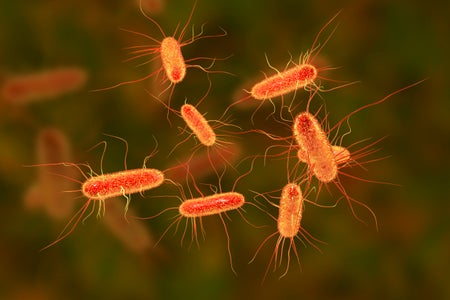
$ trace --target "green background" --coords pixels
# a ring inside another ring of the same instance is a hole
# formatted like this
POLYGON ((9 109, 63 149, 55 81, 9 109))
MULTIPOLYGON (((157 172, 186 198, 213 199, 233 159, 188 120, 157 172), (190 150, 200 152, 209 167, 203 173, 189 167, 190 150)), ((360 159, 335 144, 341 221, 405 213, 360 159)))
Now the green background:
MULTIPOLYGON (((158 142, 158 153, 146 164, 163 170, 188 153, 194 144, 187 142, 168 158, 167 154, 185 135, 178 135, 180 120, 172 116, 172 128, 167 121, 164 107, 145 92, 151 80, 100 92, 91 90, 142 77, 148 73, 147 67, 123 61, 127 56, 126 47, 149 42, 119 29, 128 28, 161 39, 157 28, 142 16, 135 1, 12 1, 0 0, 0 82, 12 74, 24 74, 66 65, 84 67, 89 73, 88 83, 82 90, 47 101, 19 106, 2 101, 0 107, 0 185, 2 193, 0 205, 0 299, 181 299, 364 299, 450 299, 450 211, 449 182, 450 128, 449 47, 450 25, 448 21, 449 4, 444 1, 255 1, 198 1, 191 23, 197 32, 205 22, 205 35, 219 34, 222 27, 228 34, 224 37, 200 40, 182 49, 186 58, 202 56, 229 58, 218 62, 211 68, 235 74, 210 74, 212 85, 209 95, 199 108, 210 118, 218 118, 230 103, 235 90, 241 90, 247 80, 256 80, 274 72, 267 65, 265 53, 272 66, 282 70, 292 55, 294 61, 309 48, 321 27, 337 12, 342 11, 320 39, 323 43, 335 25, 340 24, 319 57, 328 65, 339 68, 326 74, 329 78, 358 83, 338 90, 320 93, 319 103, 325 104, 331 126, 358 107, 377 100, 402 87, 425 78, 424 82, 350 118, 351 133, 343 139, 344 146, 363 139, 387 136, 377 147, 382 149, 372 157, 390 157, 348 172, 363 178, 400 184, 396 186, 343 179, 342 183, 353 197, 370 206, 377 215, 380 228, 377 232, 368 211, 358 208, 358 214, 368 225, 356 221, 344 200, 334 208, 321 208, 306 203, 302 227, 326 244, 316 243, 323 253, 296 241, 301 267, 292 259, 288 274, 282 279, 285 263, 261 283, 275 243, 275 238, 269 241, 252 263, 248 264, 261 242, 276 229, 274 220, 253 206, 247 205, 245 215, 249 222, 267 227, 253 228, 232 211, 226 219, 236 276, 231 271, 224 230, 219 218, 204 218, 205 238, 190 246, 190 235, 180 247, 182 231, 170 230, 154 248, 141 255, 134 254, 111 235, 101 221, 91 217, 62 242, 44 251, 38 250, 55 239, 66 222, 55 223, 41 211, 31 212, 24 209, 23 194, 36 177, 37 169, 22 166, 35 163, 34 140, 42 128, 55 127, 65 132, 73 147, 76 162, 88 162, 98 173, 101 150, 86 151, 101 140, 109 141, 103 165, 105 173, 123 169, 124 144, 101 134, 106 133, 122 137, 129 142, 128 168, 138 168, 154 147, 153 135, 158 142)), ((265 166, 258 160, 254 171, 237 185, 236 190, 244 193, 249 202, 255 202, 253 190, 261 193, 280 189, 286 182, 285 160, 273 160, 265 166)), ((175 109, 186 100, 195 104, 208 89, 208 79, 201 70, 190 68, 185 80, 175 88, 171 103, 175 109)), ((249 119, 253 112, 231 108, 232 121, 244 129, 261 128, 278 134, 289 135, 289 123, 284 126, 267 117, 273 109, 269 103, 255 113, 254 128, 249 119)), ((151 198, 156 195, 174 195, 178 190, 162 187, 143 195, 132 195, 131 206, 141 216, 153 215, 167 207, 175 207, 179 201, 175 197, 151 198)), ((184 24, 193 6, 193 1, 168 0, 163 11, 154 17, 169 36, 178 23, 184 24)), ((245 156, 260 154, 274 142, 256 134, 234 137, 241 144, 245 156)), ((168 213, 144 222, 157 241, 171 221, 168 213)), ((333 203, 339 195, 331 186, 332 196, 323 188, 318 201, 323 204, 333 203)), ((297 113, 305 108, 307 93, 300 90, 294 100, 297 113)), ((222 181, 224 190, 230 189, 238 173, 229 170, 222 181)), ((211 175, 203 181, 217 185, 217 178, 211 175)), ((275 216, 277 210, 266 203, 265 210, 275 216)), ((240 175, 250 167, 244 163, 237 168, 240 175)), ((333 87, 336 83, 324 81, 324 87, 333 87)), ((341 135, 349 130, 344 122, 341 135)))

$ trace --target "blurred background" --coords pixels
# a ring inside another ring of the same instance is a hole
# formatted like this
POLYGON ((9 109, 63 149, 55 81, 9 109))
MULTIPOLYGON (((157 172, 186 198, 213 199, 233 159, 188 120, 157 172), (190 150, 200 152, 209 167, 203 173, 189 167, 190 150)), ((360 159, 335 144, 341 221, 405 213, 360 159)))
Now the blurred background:
MULTIPOLYGON (((285 156, 280 155, 265 164, 258 158, 251 173, 236 184, 235 190, 243 193, 250 204, 245 205, 244 219, 235 211, 223 216, 230 239, 232 262, 237 275, 233 274, 227 249, 227 237, 220 217, 203 218, 204 236, 198 231, 198 244, 191 240, 190 225, 183 240, 184 219, 175 233, 175 225, 165 232, 176 216, 174 210, 147 220, 135 220, 132 216, 148 217, 180 204, 180 190, 169 183, 140 195, 132 195, 128 222, 122 217, 126 198, 107 200, 105 217, 97 218, 94 214, 79 224, 68 237, 44 251, 39 250, 54 241, 86 199, 78 191, 84 176, 72 167, 25 167, 30 165, 64 161, 89 164, 97 174, 124 170, 125 146, 121 140, 103 134, 121 137, 128 142, 127 168, 139 168, 157 144, 157 153, 147 161, 147 166, 165 170, 185 160, 195 146, 195 139, 190 139, 169 153, 188 133, 182 131, 182 121, 162 104, 170 94, 170 88, 160 96, 161 103, 149 94, 158 95, 169 85, 158 77, 98 92, 92 91, 144 77, 159 66, 145 63, 147 57, 129 61, 130 46, 155 44, 151 40, 122 29, 143 33, 160 40, 164 37, 156 26, 141 13, 138 1, 12 1, 0 0, 0 84, 3 88, 11 78, 67 67, 77 68, 82 74, 78 88, 33 101, 18 103, 3 96, 0 100, 0 183, 2 193, 0 227, 0 299, 180 299, 299 299, 450 299, 450 202, 449 187, 450 152, 449 21, 450 5, 444 1, 281 1, 232 0, 198 1, 184 36, 186 41, 203 29, 203 36, 227 35, 198 40, 181 48, 186 59, 200 57, 218 58, 211 67, 209 77, 199 68, 189 68, 185 80, 174 88, 170 105, 177 110, 185 102, 196 104, 207 91, 208 95, 198 107, 210 119, 218 119, 233 100, 244 97, 254 82, 274 73, 267 63, 282 71, 290 59, 297 63, 300 55, 310 49, 318 32, 336 13, 341 12, 319 38, 321 45, 339 23, 337 29, 315 59, 317 65, 337 67, 323 75, 329 79, 356 84, 317 95, 315 108, 326 107, 326 121, 331 127, 352 111, 403 87, 426 78, 423 83, 394 96, 384 103, 357 113, 332 134, 345 146, 361 141, 354 150, 385 136, 374 148, 381 149, 366 159, 387 158, 344 171, 359 178, 396 184, 383 184, 341 177, 341 183, 352 197, 368 205, 377 216, 379 231, 368 209, 355 205, 357 215, 367 224, 357 221, 343 198, 333 209, 305 203, 302 227, 323 243, 314 241, 321 253, 309 244, 296 240, 300 266, 292 249, 289 272, 280 279, 286 269, 288 244, 284 246, 281 265, 270 269, 262 285, 263 278, 275 247, 276 237, 269 240, 250 264, 251 259, 264 239, 276 230, 277 209, 256 194, 271 192, 274 197, 288 180, 285 156), (102 146, 90 149, 102 140, 108 144, 102 161, 102 146)), ((269 145, 279 144, 271 153, 284 152, 283 143, 255 133, 239 135, 236 126, 216 128, 222 140, 232 142, 240 153, 219 182, 215 173, 195 176, 202 193, 211 194, 210 185, 229 191, 239 176, 251 168, 247 156, 262 155, 269 145)), ((251 104, 231 107, 224 120, 247 130, 260 129, 282 136, 289 136, 289 114, 282 122, 278 112, 280 97, 272 100, 278 109, 272 117, 273 106, 268 102, 258 109, 251 104)), ((195 1, 142 0, 144 11, 157 22, 168 36, 185 25, 195 1)), ((293 115, 305 109, 308 95, 304 90, 284 97, 285 104, 294 103, 293 115)), ((317 194, 317 203, 331 205, 343 196, 331 185, 317 194)), ((181 178, 185 193, 199 196, 191 181, 187 186, 181 178)), ((323 80, 324 89, 339 86, 339 82, 323 80)), ((213 60, 205 59, 192 62, 209 68, 213 60)), ((312 201, 317 193, 310 191, 312 201)), ((325 110, 318 115, 324 120, 325 110)))

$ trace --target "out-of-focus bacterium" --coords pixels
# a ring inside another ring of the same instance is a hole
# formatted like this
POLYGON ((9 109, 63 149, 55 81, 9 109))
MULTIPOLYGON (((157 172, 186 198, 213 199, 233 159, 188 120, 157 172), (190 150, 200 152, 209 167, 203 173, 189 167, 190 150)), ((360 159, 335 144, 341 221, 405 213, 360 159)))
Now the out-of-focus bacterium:
POLYGON ((210 152, 209 149, 195 153, 195 155, 190 154, 183 159, 180 159, 181 163, 170 166, 164 173, 165 177, 173 181, 178 182, 185 180, 189 172, 197 179, 208 175, 215 171, 219 172, 227 167, 227 165, 232 165, 241 156, 242 150, 239 144, 231 144, 223 147, 219 147, 216 151, 210 152), (214 165, 213 170, 211 167, 212 161, 214 165))
POLYGON ((145 12, 154 15, 161 14, 165 9, 166 4, 166 0, 136 0, 137 5, 141 7, 145 12))
POLYGON ((68 161, 72 161, 72 152, 71 146, 67 137, 61 130, 54 128, 45 128, 40 131, 36 140, 36 155, 37 163, 42 166, 38 171, 36 182, 32 186, 25 196, 25 203, 32 208, 42 207, 45 211, 52 219, 59 220, 66 219, 73 211, 74 203, 75 199, 70 195, 62 191, 73 190, 75 183, 65 178, 77 178, 77 173, 73 168, 68 169, 61 165, 54 165, 55 162, 68 161), (53 176, 58 173, 61 176, 53 176))
MULTIPOLYGON (((109 212, 105 214, 103 220, 104 224, 115 237, 130 251, 139 255, 144 255, 149 252, 151 252, 155 241, 152 234, 149 230, 149 228, 144 225, 142 221, 133 219, 125 219, 123 216, 121 200, 119 197, 114 197, 105 202, 106 210, 109 212)), ((129 212, 132 216, 135 214, 130 207, 129 212)))
POLYGON ((1 95, 4 100, 9 103, 19 105, 24 105, 38 101, 51 99, 80 89, 85 83, 87 79, 87 73, 84 69, 77 67, 60 67, 39 72, 13 76, 5 80, 1 87, 1 95))

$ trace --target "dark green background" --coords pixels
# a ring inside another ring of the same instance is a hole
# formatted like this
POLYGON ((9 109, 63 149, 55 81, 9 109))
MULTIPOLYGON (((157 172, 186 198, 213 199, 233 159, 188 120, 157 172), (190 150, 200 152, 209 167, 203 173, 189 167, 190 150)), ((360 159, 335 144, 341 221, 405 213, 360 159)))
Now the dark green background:
MULTIPOLYGON (((368 166, 368 171, 354 171, 361 177, 400 184, 400 187, 347 180, 342 181, 350 195, 370 206, 377 215, 380 229, 376 231, 367 210, 358 210, 368 226, 356 221, 344 200, 331 210, 306 205, 302 226, 328 245, 319 244, 322 254, 297 242, 302 268, 293 260, 288 274, 279 281, 284 267, 269 275, 261 287, 261 282, 275 242, 271 239, 252 264, 247 264, 262 240, 275 229, 274 221, 249 205, 246 217, 253 223, 270 225, 262 230, 251 227, 235 213, 230 214, 231 222, 227 221, 236 276, 231 272, 222 225, 218 218, 205 218, 206 239, 189 247, 189 239, 180 247, 181 232, 170 231, 157 246, 165 254, 162 258, 150 252, 144 257, 135 256, 119 243, 93 216, 59 244, 43 252, 38 249, 55 239, 64 224, 56 224, 42 213, 26 212, 23 207, 23 193, 34 179, 37 170, 21 166, 34 163, 34 139, 40 129, 50 126, 63 130, 71 141, 78 161, 88 161, 98 172, 100 151, 85 151, 106 137, 102 133, 119 135, 129 141, 128 167, 137 168, 154 146, 152 135, 159 141, 159 152, 148 164, 163 170, 192 146, 189 142, 168 159, 165 154, 184 136, 177 136, 178 119, 169 127, 162 107, 144 91, 147 81, 95 94, 89 90, 144 76, 147 68, 121 62, 127 57, 125 47, 146 42, 119 29, 128 28, 160 38, 158 29, 141 15, 134 1, 15 1, 0 0, 0 81, 10 74, 32 72, 64 65, 82 65, 89 73, 89 82, 83 90, 50 101, 19 107, 2 102, 0 108, 0 183, 2 194, 0 208, 0 298, 5 299, 124 299, 317 299, 446 299, 450 298, 450 236, 449 157, 450 153, 449 18, 450 5, 445 1, 255 1, 198 1, 192 21, 197 30, 205 22, 205 34, 220 34, 219 26, 227 31, 227 37, 201 40, 183 49, 186 58, 199 56, 232 57, 216 63, 213 69, 228 71, 236 75, 211 74, 212 91, 201 107, 209 118, 217 118, 230 103, 234 91, 249 79, 264 78, 260 71, 272 74, 264 58, 265 53, 273 66, 282 69, 292 54, 295 60, 310 47, 318 31, 337 11, 343 10, 321 40, 325 39, 336 23, 340 24, 321 54, 326 63, 340 68, 327 74, 334 79, 360 82, 349 87, 321 94, 327 107, 329 124, 333 125, 349 112, 416 81, 427 78, 422 84, 393 97, 386 102, 357 114, 350 119, 352 133, 344 139, 344 145, 366 138, 388 137, 379 144, 381 150, 375 157, 391 156, 368 166)), ((255 193, 279 189, 286 180, 285 161, 275 161, 265 167, 261 165, 236 187, 251 201, 255 193)), ((207 77, 199 70, 189 69, 186 80, 175 89, 173 104, 176 108, 185 100, 195 104, 207 88, 207 77)), ((184 23, 193 5, 192 1, 168 0, 164 12, 154 17, 169 35, 179 22, 184 23)), ((133 195, 131 205, 143 216, 154 214, 165 207, 177 205, 177 199, 150 199, 153 195, 174 193, 164 188, 147 193, 147 199, 133 195)), ((123 166, 123 144, 108 138, 108 150, 103 165, 105 172, 119 171, 123 166)), ((267 139, 254 135, 240 140, 247 156, 262 152, 270 143, 267 139)), ((167 214, 146 222, 157 239, 170 222, 167 214)), ((257 112, 255 126, 281 133, 265 116, 270 112, 270 105, 257 112)), ((233 122, 250 129, 250 112, 231 110, 233 122)), ((224 187, 229 187, 237 175, 231 172, 224 178, 224 187)), ((300 91, 296 98, 303 110, 307 93, 300 91)), ((332 198, 323 190, 320 198, 332 198)), ((275 215, 277 211, 268 207, 269 212, 275 215)), ((334 83, 324 82, 330 88, 334 83)))

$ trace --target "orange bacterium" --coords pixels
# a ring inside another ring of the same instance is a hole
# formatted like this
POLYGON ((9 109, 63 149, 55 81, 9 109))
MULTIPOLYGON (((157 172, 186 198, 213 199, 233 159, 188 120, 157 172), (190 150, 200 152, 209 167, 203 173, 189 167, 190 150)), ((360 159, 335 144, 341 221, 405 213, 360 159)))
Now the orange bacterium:
POLYGON ((148 64, 155 60, 160 59, 161 66, 149 74, 139 79, 122 82, 111 87, 99 89, 95 91, 107 90, 124 85, 143 81, 156 75, 157 79, 162 72, 164 72, 162 83, 168 80, 170 82, 167 88, 160 92, 160 95, 172 87, 168 101, 170 105, 170 100, 174 86, 182 81, 185 77, 187 68, 192 67, 200 69, 208 73, 216 73, 221 71, 213 71, 209 70, 218 58, 200 57, 189 59, 184 59, 181 48, 201 39, 216 37, 224 37, 226 33, 215 35, 203 35, 203 25, 200 33, 193 35, 190 39, 183 41, 184 36, 190 23, 196 6, 195 2, 186 23, 178 35, 178 25, 172 36, 167 36, 160 25, 144 11, 141 4, 140 9, 142 14, 159 29, 163 39, 160 41, 153 37, 143 33, 126 29, 121 29, 128 32, 145 38, 156 44, 150 45, 141 45, 128 47, 131 51, 131 57, 124 61, 130 61, 151 56, 151 58, 140 65, 148 64), (193 61, 208 60, 212 61, 211 65, 206 67, 196 64, 192 64, 193 61))
MULTIPOLYGON (((211 195, 188 199, 182 202, 178 208, 179 216, 168 228, 168 229, 176 222, 178 225, 182 218, 186 218, 186 222, 190 220, 192 228, 192 233, 198 244, 197 235, 197 224, 196 220, 200 219, 200 229, 203 234, 204 230, 202 221, 202 217, 214 215, 218 215, 220 218, 223 224, 227 238, 227 245, 232 271, 235 273, 232 262, 232 257, 231 255, 229 234, 224 220, 222 214, 233 210, 237 210, 243 206, 245 202, 245 198, 242 194, 235 192, 227 192, 211 195)), ((185 232, 183 234, 183 240, 185 232)))
POLYGON ((245 200, 243 195, 239 193, 235 192, 227 192, 204 197, 195 198, 184 201, 179 207, 179 212, 182 217, 193 218, 206 216, 219 214, 231 210, 238 209, 244 204, 245 200))
MULTIPOLYGON (((308 176, 310 184, 312 175, 313 175, 319 180, 319 192, 323 184, 333 183, 339 191, 346 199, 349 205, 353 215, 358 221, 365 223, 362 219, 358 217, 354 209, 353 204, 357 204, 367 209, 373 217, 376 228, 378 228, 376 216, 369 206, 355 199, 349 195, 341 182, 339 175, 366 182, 392 184, 387 182, 382 182, 364 179, 347 173, 341 170, 345 167, 357 166, 381 160, 383 158, 361 161, 361 159, 379 150, 370 149, 384 138, 380 139, 356 151, 352 151, 349 149, 359 143, 343 148, 340 144, 336 146, 332 147, 333 141, 329 140, 328 136, 344 122, 358 112, 365 109, 382 103, 394 95, 421 83, 423 79, 393 92, 381 99, 363 106, 355 110, 344 117, 332 127, 325 131, 316 117, 309 112, 309 106, 313 97, 316 92, 309 98, 306 111, 295 115, 291 129, 292 135, 287 137, 278 137, 260 130, 255 131, 264 134, 273 140, 282 141, 288 141, 289 150, 284 152, 289 154, 293 148, 297 151, 297 156, 301 162, 306 162, 309 170, 308 176)), ((268 148, 276 147, 280 145, 274 145, 268 148)), ((271 155, 278 156, 282 154, 271 155)), ((264 157, 270 157, 268 154, 264 157)))
POLYGON ((277 231, 265 238, 258 248, 251 261, 252 262, 260 251, 266 242, 278 234, 279 235, 273 252, 267 267, 266 270, 263 281, 267 275, 271 265, 274 264, 274 272, 277 266, 282 264, 284 246, 285 240, 289 239, 289 246, 287 252, 287 258, 286 271, 280 276, 282 277, 286 275, 289 269, 291 257, 291 248, 293 251, 300 266, 299 255, 296 248, 295 240, 300 233, 301 237, 320 252, 320 249, 311 241, 314 240, 320 242, 300 226, 303 214, 303 207, 305 199, 301 189, 299 185, 294 183, 287 183, 282 190, 279 205, 273 203, 269 201, 272 205, 278 207, 277 231))
POLYGON ((307 64, 302 64, 265 79, 254 85, 251 90, 251 96, 257 100, 262 100, 269 99, 287 94, 300 88, 303 88, 313 83, 317 76, 317 69, 313 65, 307 64))
POLYGON ((92 210, 85 219, 89 217, 98 205, 97 217, 105 213, 105 200, 119 196, 124 196, 127 201, 125 208, 126 215, 130 201, 129 195, 135 193, 141 193, 159 186, 165 181, 164 173, 157 169, 152 169, 145 166, 146 161, 150 158, 153 153, 146 157, 143 168, 127 170, 126 162, 126 158, 128 151, 128 144, 123 138, 115 137, 126 143, 126 151, 124 161, 125 171, 103 174, 103 159, 106 149, 106 142, 104 141, 93 147, 103 144, 104 146, 101 162, 101 167, 102 173, 97 176, 88 164, 78 164, 67 162, 42 164, 36 166, 56 166, 73 167, 77 169, 85 178, 84 182, 69 177, 61 174, 55 174, 77 183, 81 185, 81 189, 68 191, 66 192, 81 192, 87 200, 84 204, 69 221, 55 241, 46 246, 42 250, 49 248, 65 238, 72 233, 85 214, 91 203, 94 203, 92 210), (83 171, 82 166, 89 169, 88 175, 83 171))
POLYGON ((311 114, 307 112, 304 112, 297 115, 294 119, 293 131, 295 139, 300 147, 306 154, 308 164, 313 174, 322 182, 326 183, 335 179, 337 175, 338 170, 331 144, 316 118, 311 114))
MULTIPOLYGON (((228 212, 237 211, 241 216, 247 222, 241 211, 242 206, 246 203, 244 195, 234 190, 239 181, 252 172, 252 167, 250 170, 242 174, 235 180, 231 190, 226 192, 222 191, 221 181, 222 177, 219 177, 219 187, 209 186, 214 193, 210 195, 206 195, 201 191, 192 174, 187 169, 186 183, 189 193, 188 197, 182 185, 169 180, 169 182, 173 183, 179 190, 181 197, 176 197, 182 201, 178 206, 167 208, 156 215, 150 217, 138 218, 141 219, 150 219, 158 216, 168 211, 177 210, 177 215, 163 233, 157 243, 161 240, 168 231, 175 225, 175 233, 178 229, 180 224, 184 218, 185 226, 181 239, 181 244, 183 243, 190 223, 191 231, 191 244, 195 241, 199 247, 198 233, 199 229, 204 239, 205 237, 205 229, 203 223, 203 217, 212 216, 218 216, 222 222, 227 239, 227 248, 232 271, 236 273, 233 267, 230 243, 230 237, 223 214, 229 219, 228 212), (195 198, 190 187, 191 180, 195 189, 200 196, 195 198)), ((165 198, 168 196, 162 196, 165 198)))
MULTIPOLYGON (((42 249, 43 250, 54 245, 71 234, 86 212, 91 203, 94 203, 93 211, 98 204, 98 216, 105 213, 105 200, 118 196, 122 196, 126 197, 127 201, 125 208, 125 214, 128 209, 130 199, 128 195, 137 192, 141 193, 147 190, 155 188, 161 185, 164 181, 164 174, 160 171, 156 169, 141 168, 143 169, 138 169, 123 171, 95 176, 87 179, 82 185, 81 192, 88 200, 80 209, 69 221, 56 240, 42 249), (70 223, 71 225, 69 230, 70 223)), ((65 166, 72 166, 80 168, 78 165, 70 163, 59 163, 65 166)), ((93 213, 91 212, 88 216, 93 213)))
MULTIPOLYGON (((318 67, 315 62, 317 57, 328 42, 335 30, 332 31, 323 44, 319 45, 318 41, 321 34, 340 13, 337 13, 320 29, 314 40, 310 49, 304 55, 300 56, 299 63, 295 63, 290 60, 283 71, 278 70, 270 64, 266 56, 267 62, 270 68, 276 71, 275 75, 269 76, 253 85, 249 92, 248 96, 234 102, 231 106, 239 104, 252 98, 262 101, 259 107, 267 100, 288 94, 302 88, 310 91, 315 90, 324 90, 318 80, 337 81, 322 76, 322 73, 333 68, 327 67, 318 67), (289 67, 292 63, 293 67, 289 67)), ((339 88, 354 83, 346 83, 342 85, 328 90, 339 88)))
POLYGON ((68 161, 72 160, 72 150, 67 136, 61 130, 54 128, 45 128, 40 131, 37 137, 36 144, 37 165, 44 166, 38 170, 37 179, 30 190, 27 194, 26 202, 31 200, 30 205, 36 200, 35 204, 42 207, 52 219, 60 220, 65 219, 72 214, 75 199, 62 191, 66 190, 70 190, 74 188, 74 183, 67 180, 64 178, 78 178, 74 169, 69 169, 65 168, 61 165, 48 165, 55 162, 68 161), (60 174, 61 176, 53 176, 53 174, 60 174))
POLYGON ((85 83, 87 79, 87 74, 84 69, 77 67, 58 67, 60 68, 51 69, 39 72, 21 75, 12 76, 5 81, 0 88, 2 98, 9 103, 19 105, 23 105, 42 100, 45 100, 58 97, 58 96, 66 94, 81 88, 85 83))
POLYGON ((319 192, 322 185, 332 182, 344 196, 349 204, 352 213, 356 219, 364 223, 357 215, 353 207, 352 203, 356 203, 364 207, 370 212, 374 219, 376 228, 378 228, 376 216, 369 206, 351 197, 347 192, 338 177, 339 174, 345 174, 339 169, 344 166, 348 166, 348 163, 351 158, 349 150, 340 146, 332 146, 325 131, 324 131, 316 118, 308 112, 303 112, 294 117, 293 131, 294 137, 299 149, 297 153, 299 160, 305 162, 308 166, 310 173, 307 177, 315 176, 319 182, 319 192))
MULTIPOLYGON (((334 157, 326 159, 330 161, 329 165, 324 166, 322 170, 313 165, 318 160, 314 156, 311 160, 311 154, 306 151, 309 157, 309 161, 307 164, 319 181, 321 185, 325 183, 332 182, 344 196, 349 204, 352 213, 356 219, 364 223, 357 215, 353 207, 352 203, 355 203, 367 209, 373 217, 377 230, 378 228, 378 223, 375 213, 365 204, 353 198, 348 194, 341 181, 338 175, 342 175, 347 177, 365 182, 392 184, 392 183, 369 180, 357 177, 342 171, 342 168, 353 166, 361 166, 368 163, 381 160, 382 158, 375 159, 362 162, 359 160, 377 151, 377 150, 370 149, 384 138, 382 138, 356 151, 350 151, 348 146, 346 152, 344 147, 340 149, 340 153, 334 153, 331 143, 327 138, 325 143, 322 138, 318 138, 317 142, 320 147, 328 149, 327 150, 323 150, 327 157, 334 157), (332 169, 327 166, 336 165, 336 173, 332 169), (322 173, 329 175, 321 178, 322 173), (322 179, 331 179, 327 181, 322 179), (330 153, 329 148, 331 148, 331 155, 330 153), (339 163, 342 165, 338 167, 339 163), (326 147, 323 145, 328 144, 326 147), (335 175, 333 179, 332 175, 335 175)), ((367 108, 383 103, 391 97, 401 92, 419 84, 425 80, 421 80, 397 90, 389 94, 381 99, 365 105, 355 110, 343 117, 343 118, 327 131, 326 135, 328 135, 335 130, 345 121, 355 114, 367 108)), ((297 139, 301 148, 305 149, 303 144, 297 139)), ((308 107, 311 100, 310 98, 308 102, 308 107)), ((294 125, 294 134, 295 132, 295 123, 294 125)), ((319 158, 319 161, 323 160, 319 158)))
POLYGON ((209 88, 206 93, 198 102, 195 106, 187 103, 183 105, 179 111, 172 109, 167 104, 160 102, 176 115, 183 119, 185 126, 182 130, 181 134, 188 131, 189 128, 192 132, 188 136, 176 144, 169 153, 168 157, 180 146, 189 140, 193 136, 199 141, 193 148, 190 156, 188 160, 184 165, 189 165, 189 161, 193 158, 196 152, 202 148, 206 148, 209 162, 214 171, 218 176, 218 167, 227 165, 231 166, 229 159, 233 157, 233 153, 236 147, 233 147, 234 143, 230 139, 232 135, 238 133, 234 131, 223 130, 222 127, 236 127, 240 130, 240 127, 230 123, 223 113, 219 120, 207 120, 197 107, 206 97, 209 91, 209 88))
POLYGON ((211 146, 215 144, 216 140, 216 134, 203 116, 193 105, 189 104, 184 104, 181 108, 181 116, 188 126, 203 145, 207 146, 211 146))
POLYGON ((114 197, 119 196, 141 192, 157 187, 162 184, 164 180, 164 176, 162 172, 156 169, 138 168, 140 169, 129 170, 117 172, 91 177, 84 182, 82 186, 82 193, 88 198, 94 200, 103 200, 114 197))

